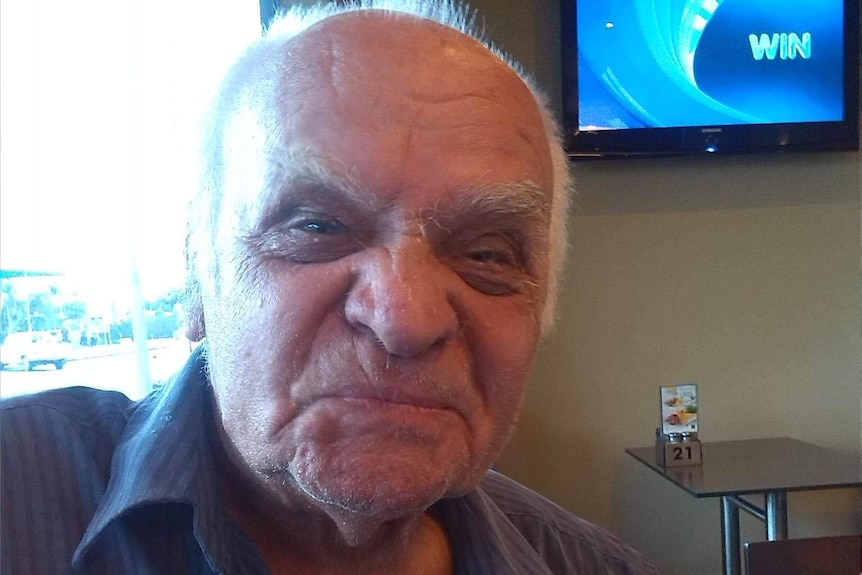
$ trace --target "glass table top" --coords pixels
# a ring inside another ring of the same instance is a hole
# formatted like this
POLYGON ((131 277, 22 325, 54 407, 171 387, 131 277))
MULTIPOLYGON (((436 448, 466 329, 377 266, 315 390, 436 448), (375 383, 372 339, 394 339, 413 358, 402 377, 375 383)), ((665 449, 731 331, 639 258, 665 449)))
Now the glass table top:
POLYGON ((830 489, 846 487, 862 487, 862 459, 790 438, 783 437, 719 442, 703 442, 702 447, 702 465, 664 468, 656 464, 655 447, 627 448, 626 452, 647 466, 696 497, 709 497, 783 491, 830 489))

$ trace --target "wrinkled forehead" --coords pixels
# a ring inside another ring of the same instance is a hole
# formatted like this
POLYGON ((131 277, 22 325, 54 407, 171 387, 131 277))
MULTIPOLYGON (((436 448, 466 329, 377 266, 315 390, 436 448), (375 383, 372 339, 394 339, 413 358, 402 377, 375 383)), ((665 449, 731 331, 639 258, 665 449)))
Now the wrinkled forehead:
MULTIPOLYGON (((280 150, 308 148, 314 154, 345 162, 362 173, 365 153, 369 160, 396 159, 404 166, 415 166, 423 154, 431 162, 447 156, 447 166, 455 171, 458 157, 486 158, 503 179, 526 179, 551 192, 552 174, 548 137, 534 95, 507 63, 478 41, 454 29, 413 16, 378 10, 363 10, 328 17, 298 35, 268 49, 265 56, 270 62, 248 76, 252 106, 235 109, 229 131, 245 140, 254 140, 252 132, 258 127, 267 134, 265 155, 277 158, 280 150)), ((388 171, 377 169, 367 174, 373 186, 396 188, 408 185, 403 181, 385 180, 385 176, 395 176, 399 169, 390 162, 388 171)), ((247 147, 240 155, 250 157, 253 151, 247 147)), ((236 143, 242 149, 247 143, 236 143)))
POLYGON ((441 24, 414 16, 379 10, 364 10, 337 15, 326 19, 285 43, 282 55, 283 81, 282 89, 286 92, 301 92, 304 88, 319 89, 327 86, 356 98, 364 95, 381 103, 380 97, 392 101, 444 102, 447 98, 458 99, 464 95, 498 101, 502 105, 519 106, 525 109, 536 109, 533 96, 515 72, 495 54, 474 38, 441 24))

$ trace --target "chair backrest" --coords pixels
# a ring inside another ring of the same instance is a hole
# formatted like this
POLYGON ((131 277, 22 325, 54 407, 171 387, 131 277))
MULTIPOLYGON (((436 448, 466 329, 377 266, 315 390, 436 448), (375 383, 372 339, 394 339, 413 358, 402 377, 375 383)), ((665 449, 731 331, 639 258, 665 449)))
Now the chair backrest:
POLYGON ((846 536, 834 536, 745 543, 745 552, 748 575, 862 575, 862 534, 846 536))

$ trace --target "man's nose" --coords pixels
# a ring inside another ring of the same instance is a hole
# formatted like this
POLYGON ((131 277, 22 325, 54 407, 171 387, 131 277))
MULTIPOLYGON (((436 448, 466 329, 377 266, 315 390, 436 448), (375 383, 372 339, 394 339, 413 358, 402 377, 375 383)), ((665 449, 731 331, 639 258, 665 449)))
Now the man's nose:
POLYGON ((453 294, 450 288, 452 271, 440 261, 422 238, 409 238, 395 248, 377 247, 367 250, 356 270, 356 279, 347 299, 346 318, 349 323, 370 329, 390 354, 403 357, 415 357, 441 344, 458 332, 458 317, 452 301, 453 294))

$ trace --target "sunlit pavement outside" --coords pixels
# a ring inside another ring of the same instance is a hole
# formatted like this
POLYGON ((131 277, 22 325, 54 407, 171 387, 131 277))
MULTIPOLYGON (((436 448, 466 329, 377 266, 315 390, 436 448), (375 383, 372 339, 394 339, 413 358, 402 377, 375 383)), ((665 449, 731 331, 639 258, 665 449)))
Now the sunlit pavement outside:
MULTIPOLYGON (((63 370, 57 370, 52 366, 41 366, 31 371, 0 371, 0 397, 9 397, 69 386, 82 386, 120 391, 132 399, 139 399, 149 391, 139 381, 139 371, 135 344, 128 339, 118 344, 75 348, 63 370)), ((149 368, 152 381, 157 384, 165 382, 182 367, 190 352, 190 342, 183 338, 149 340, 149 368)))

